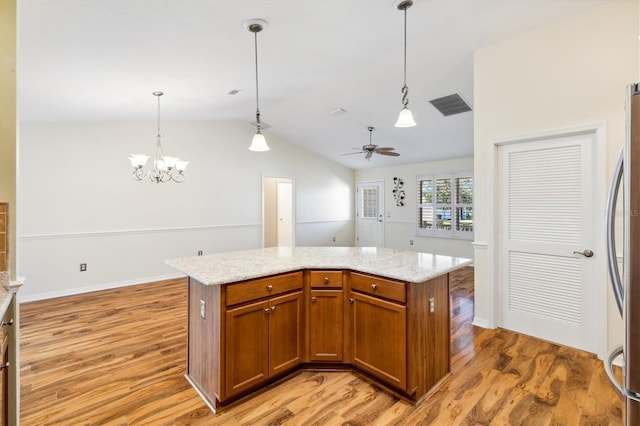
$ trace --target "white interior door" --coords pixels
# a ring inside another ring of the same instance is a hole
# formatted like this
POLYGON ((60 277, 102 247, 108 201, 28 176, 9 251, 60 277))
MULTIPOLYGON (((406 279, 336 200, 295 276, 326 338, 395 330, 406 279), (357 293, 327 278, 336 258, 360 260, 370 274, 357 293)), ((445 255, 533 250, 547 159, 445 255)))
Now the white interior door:
POLYGON ((356 214, 357 218, 356 241, 356 245, 360 247, 384 247, 384 226, 383 215, 384 211, 383 186, 383 181, 376 181, 374 182, 359 182, 357 185, 357 209, 356 214))
POLYGON ((505 328, 594 353, 598 351, 599 340, 594 330, 601 330, 597 321, 607 321, 600 313, 606 310, 606 300, 599 300, 598 287, 607 283, 599 283, 594 272, 598 256, 603 261, 604 253, 596 253, 590 258, 588 250, 594 250, 600 228, 597 213, 604 208, 596 202, 593 168, 596 139, 595 133, 552 137, 535 141, 499 146, 499 216, 497 220, 499 235, 498 261, 499 271, 498 287, 499 325, 505 328))
POLYGON ((277 214, 278 218, 277 229, 277 245, 280 247, 292 247, 292 243, 292 184, 290 181, 279 181, 277 184, 277 214))

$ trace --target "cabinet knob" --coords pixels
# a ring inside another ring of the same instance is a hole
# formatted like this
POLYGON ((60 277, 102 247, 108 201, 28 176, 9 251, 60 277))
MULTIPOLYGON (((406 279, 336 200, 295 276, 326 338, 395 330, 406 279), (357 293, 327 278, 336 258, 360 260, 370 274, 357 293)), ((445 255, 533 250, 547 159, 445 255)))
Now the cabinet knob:
POLYGON ((350 305, 351 304, 355 303, 354 302, 354 299, 353 298, 349 298, 350 305))
POLYGON ((276 310, 276 306, 272 306, 271 309, 272 312, 275 312, 276 310))
POLYGON ((311 302, 314 303, 316 302, 316 297, 311 297, 311 302))
POLYGON ((0 364, 0 369, 8 369, 10 365, 10 362, 7 362, 3 364, 0 364))
POLYGON ((377 287, 377 286, 374 282, 372 285, 371 283, 371 287, 374 291, 377 287))
POLYGON ((323 281, 326 285, 327 284, 329 283, 329 279, 328 277, 324 277, 323 281))
POLYGON ((13 318, 7 321, 3 321, 0 325, 0 327, 8 326, 12 326, 14 322, 14 320, 13 318))
POLYGON ((267 284, 267 290, 270 291, 273 289, 273 285, 269 284, 268 286, 267 284))
POLYGON ((265 308, 264 311, 267 315, 268 314, 272 311, 268 308, 265 308))

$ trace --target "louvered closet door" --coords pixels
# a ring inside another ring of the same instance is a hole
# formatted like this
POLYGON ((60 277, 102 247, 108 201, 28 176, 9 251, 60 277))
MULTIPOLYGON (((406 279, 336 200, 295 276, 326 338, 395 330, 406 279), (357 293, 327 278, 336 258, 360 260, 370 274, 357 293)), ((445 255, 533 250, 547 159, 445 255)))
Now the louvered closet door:
POLYGON ((595 301, 594 257, 588 258, 573 252, 594 249, 595 232, 605 232, 594 226, 597 209, 604 207, 594 205, 592 193, 592 153, 595 141, 593 133, 506 145, 499 148, 500 178, 500 207, 497 220, 500 235, 499 260, 499 320, 501 327, 592 352, 597 352, 597 340, 594 331, 595 309, 606 309, 606 301, 595 301))

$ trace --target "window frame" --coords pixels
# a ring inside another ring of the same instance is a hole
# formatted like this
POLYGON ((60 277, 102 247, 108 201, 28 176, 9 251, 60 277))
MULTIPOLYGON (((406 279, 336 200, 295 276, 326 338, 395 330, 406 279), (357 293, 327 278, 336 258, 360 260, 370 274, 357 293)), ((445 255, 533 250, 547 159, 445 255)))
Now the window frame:
POLYGON ((418 236, 470 240, 474 240, 474 230, 468 231, 457 230, 455 222, 458 208, 471 208, 472 214, 474 210, 474 206, 473 202, 475 186, 475 181, 473 172, 466 172, 430 174, 420 175, 416 176, 416 184, 417 188, 416 199, 416 236, 418 236), (456 180, 461 178, 471 178, 472 182, 472 203, 458 203, 457 184, 456 180), (437 197, 437 180, 446 179, 450 181, 451 186, 450 203, 439 203, 437 197), (439 229, 433 222, 438 208, 449 208, 451 213, 449 229, 439 229), (420 210, 425 208, 430 208, 432 212, 432 225, 430 229, 419 226, 422 219, 420 210), (431 203, 423 203, 422 190, 422 181, 431 180, 431 203))

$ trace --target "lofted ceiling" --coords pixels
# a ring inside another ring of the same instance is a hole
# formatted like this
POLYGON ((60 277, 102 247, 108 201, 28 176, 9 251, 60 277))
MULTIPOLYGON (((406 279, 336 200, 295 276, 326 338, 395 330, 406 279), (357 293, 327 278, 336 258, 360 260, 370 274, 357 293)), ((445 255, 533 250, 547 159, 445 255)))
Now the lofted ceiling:
POLYGON ((250 126, 255 119, 254 36, 243 27, 243 22, 256 17, 268 21, 268 27, 258 35, 260 98, 261 119, 271 126, 263 132, 286 139, 351 168, 362 169, 469 156, 473 155, 473 111, 444 117, 428 100, 457 93, 473 107, 473 52, 479 48, 582 11, 608 0, 416 0, 407 13, 407 84, 409 88, 409 105, 418 124, 412 128, 397 128, 393 126, 400 108, 403 73, 403 15, 390 0, 18 0, 18 115, 20 122, 69 121, 156 120, 155 99, 150 93, 159 89, 166 93, 162 100, 162 120, 240 120, 250 126), (368 126, 375 126, 371 141, 381 146, 394 146, 400 157, 374 155, 368 162, 363 155, 342 155, 369 142, 368 126), (341 108, 347 112, 330 114, 341 108))

